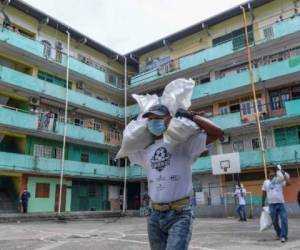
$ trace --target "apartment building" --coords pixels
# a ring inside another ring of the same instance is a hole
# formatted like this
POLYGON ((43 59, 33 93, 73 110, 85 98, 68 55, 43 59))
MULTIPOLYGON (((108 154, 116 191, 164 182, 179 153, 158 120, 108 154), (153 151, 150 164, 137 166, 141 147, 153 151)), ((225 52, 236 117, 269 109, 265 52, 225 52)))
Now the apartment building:
MULTIPOLYGON (((124 173, 124 160, 115 161, 114 157, 121 143, 124 126, 124 78, 128 80, 128 100, 127 113, 130 120, 140 112, 130 94, 161 93, 167 83, 179 77, 193 78, 196 83, 192 99, 192 110, 198 111, 225 129, 225 139, 208 146, 208 151, 197 160, 193 167, 193 183, 203 207, 222 207, 226 193, 233 191, 238 175, 212 176, 212 156, 233 153, 239 154, 242 171, 240 175, 241 181, 250 192, 253 203, 259 204, 261 184, 264 178, 259 139, 254 112, 254 105, 248 66, 243 18, 240 6, 229 10, 136 50, 124 56, 98 43, 46 14, 21 1, 1 1, 0 60, 0 197, 3 201, 0 211, 17 211, 18 194, 26 185, 32 195, 29 205, 29 211, 57 211, 59 178, 61 164, 66 86, 69 88, 68 128, 64 170, 63 207, 64 211, 101 210, 119 209, 121 205, 124 173), (66 53, 67 31, 71 35, 70 58, 66 53), (69 61, 70 76, 67 84, 66 79, 67 58, 69 61), (127 60, 128 74, 124 76, 125 56, 127 60)), ((268 166, 282 164, 292 177, 292 185, 286 189, 287 201, 292 208, 296 200, 296 193, 300 187, 300 26, 300 0, 255 0, 243 5, 247 12, 248 30, 253 56, 254 78, 268 166)), ((127 193, 127 209, 137 209, 146 186, 145 174, 141 166, 129 166, 127 173, 128 186, 127 193)))

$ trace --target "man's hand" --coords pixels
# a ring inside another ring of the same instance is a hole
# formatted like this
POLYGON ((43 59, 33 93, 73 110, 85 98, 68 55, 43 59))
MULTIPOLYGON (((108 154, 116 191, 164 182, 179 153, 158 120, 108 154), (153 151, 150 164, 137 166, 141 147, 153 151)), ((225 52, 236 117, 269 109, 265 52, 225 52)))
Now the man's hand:
POLYGON ((187 110, 185 110, 181 108, 179 108, 176 113, 175 116, 176 117, 184 117, 193 121, 193 116, 194 118, 195 113, 187 110))

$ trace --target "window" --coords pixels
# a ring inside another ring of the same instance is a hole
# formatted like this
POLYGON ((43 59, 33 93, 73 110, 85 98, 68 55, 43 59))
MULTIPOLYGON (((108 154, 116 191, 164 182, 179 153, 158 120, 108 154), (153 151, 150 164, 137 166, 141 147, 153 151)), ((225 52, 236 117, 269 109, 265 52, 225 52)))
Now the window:
POLYGON ((50 188, 50 184, 48 183, 36 183, 35 197, 38 198, 49 198, 50 188))
POLYGON ((33 151, 33 155, 39 157, 51 158, 52 156, 52 147, 50 146, 35 144, 34 147, 33 151))
MULTIPOLYGON (((66 87, 66 82, 65 80, 61 78, 47 73, 48 72, 40 71, 39 69, 37 77, 42 80, 64 87, 66 87)), ((68 86, 70 90, 72 87, 72 83, 73 82, 69 81, 69 85, 68 86)))
POLYGON ((43 53, 46 58, 50 58, 51 56, 51 44, 50 42, 46 40, 42 40, 41 42, 44 46, 44 50, 43 53))
POLYGON ((76 118, 74 120, 74 124, 77 126, 83 126, 84 121, 82 119, 76 118))
MULTIPOLYGON (((233 49, 236 50, 243 48, 246 46, 246 39, 244 27, 239 29, 232 32, 233 40, 232 38, 233 49)), ((249 43, 252 44, 254 40, 252 25, 251 27, 250 25, 247 27, 249 39, 249 43)))
POLYGON ((251 101, 247 101, 249 102, 244 102, 241 104, 242 108, 242 115, 250 115, 252 113, 251 110, 251 101))
POLYGON ((81 162, 89 162, 89 154, 87 153, 81 153, 81 162))
POLYGON ((286 88, 284 89, 273 91, 270 92, 270 98, 271 106, 272 110, 276 110, 281 109, 285 107, 285 101, 287 101, 291 99, 289 88, 286 88))
POLYGON ((229 109, 226 105, 225 107, 220 107, 219 110, 219 114, 221 115, 225 115, 229 113, 229 109))
POLYGON ((62 159, 62 148, 58 147, 56 147, 55 150, 55 158, 58 159, 62 159))
MULTIPOLYGON (((260 149, 260 139, 258 138, 253 138, 252 141, 252 146, 253 150, 257 150, 260 149)), ((263 138, 264 144, 265 149, 267 146, 266 138, 263 138)))
POLYGON ((237 141, 233 142, 233 151, 236 152, 244 152, 244 144, 242 140, 237 141))
POLYGON ((273 27, 271 26, 269 26, 265 28, 264 27, 263 32, 264 36, 266 40, 268 40, 273 39, 274 35, 273 27))

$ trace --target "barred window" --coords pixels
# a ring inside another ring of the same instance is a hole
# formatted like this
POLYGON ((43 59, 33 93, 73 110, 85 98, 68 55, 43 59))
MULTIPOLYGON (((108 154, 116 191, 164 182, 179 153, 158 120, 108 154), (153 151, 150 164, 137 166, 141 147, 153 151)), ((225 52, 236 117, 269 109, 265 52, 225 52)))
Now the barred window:
POLYGON ((36 183, 35 197, 38 198, 49 198, 50 188, 50 184, 48 183, 36 183))
POLYGON ((40 157, 51 158, 52 156, 52 147, 50 146, 35 144, 34 146, 33 155, 36 156, 40 157))
POLYGON ((62 159, 62 148, 58 147, 56 147, 55 150, 55 158, 58 159, 62 159))

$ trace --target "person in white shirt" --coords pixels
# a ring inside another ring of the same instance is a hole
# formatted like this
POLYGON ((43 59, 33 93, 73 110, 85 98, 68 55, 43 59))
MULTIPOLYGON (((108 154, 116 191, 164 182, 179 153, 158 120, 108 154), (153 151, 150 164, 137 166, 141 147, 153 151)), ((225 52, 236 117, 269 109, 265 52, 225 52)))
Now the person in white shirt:
POLYGON ((243 185, 239 183, 236 187, 235 193, 234 194, 238 199, 239 205, 237 209, 237 212, 240 218, 239 220, 242 221, 247 221, 246 214, 246 199, 245 201, 246 194, 246 190, 243 185))
POLYGON ((184 117, 192 120, 203 130, 199 133, 190 137, 186 142, 174 146, 163 141, 163 133, 166 131, 171 118, 168 108, 163 105, 155 105, 149 109, 149 111, 142 116, 148 119, 147 129, 153 134, 155 141, 152 145, 133 154, 129 155, 130 163, 144 166, 148 182, 148 189, 151 202, 152 210, 148 220, 148 234, 151 250, 183 250, 187 249, 191 238, 192 230, 192 214, 190 202, 190 197, 192 194, 192 165, 195 161, 206 149, 206 145, 223 136, 223 131, 217 126, 205 118, 199 116, 191 112, 181 109, 177 111, 176 117, 184 117))
POLYGON ((277 168, 269 168, 268 175, 269 179, 265 180, 262 187, 262 205, 264 208, 266 198, 268 198, 268 202, 271 216, 274 229, 277 235, 277 239, 280 239, 284 243, 288 238, 288 222, 286 209, 284 203, 283 187, 286 185, 290 185, 288 174, 282 170, 280 165, 278 165, 277 168), (281 225, 279 225, 279 217, 280 219, 281 225))

